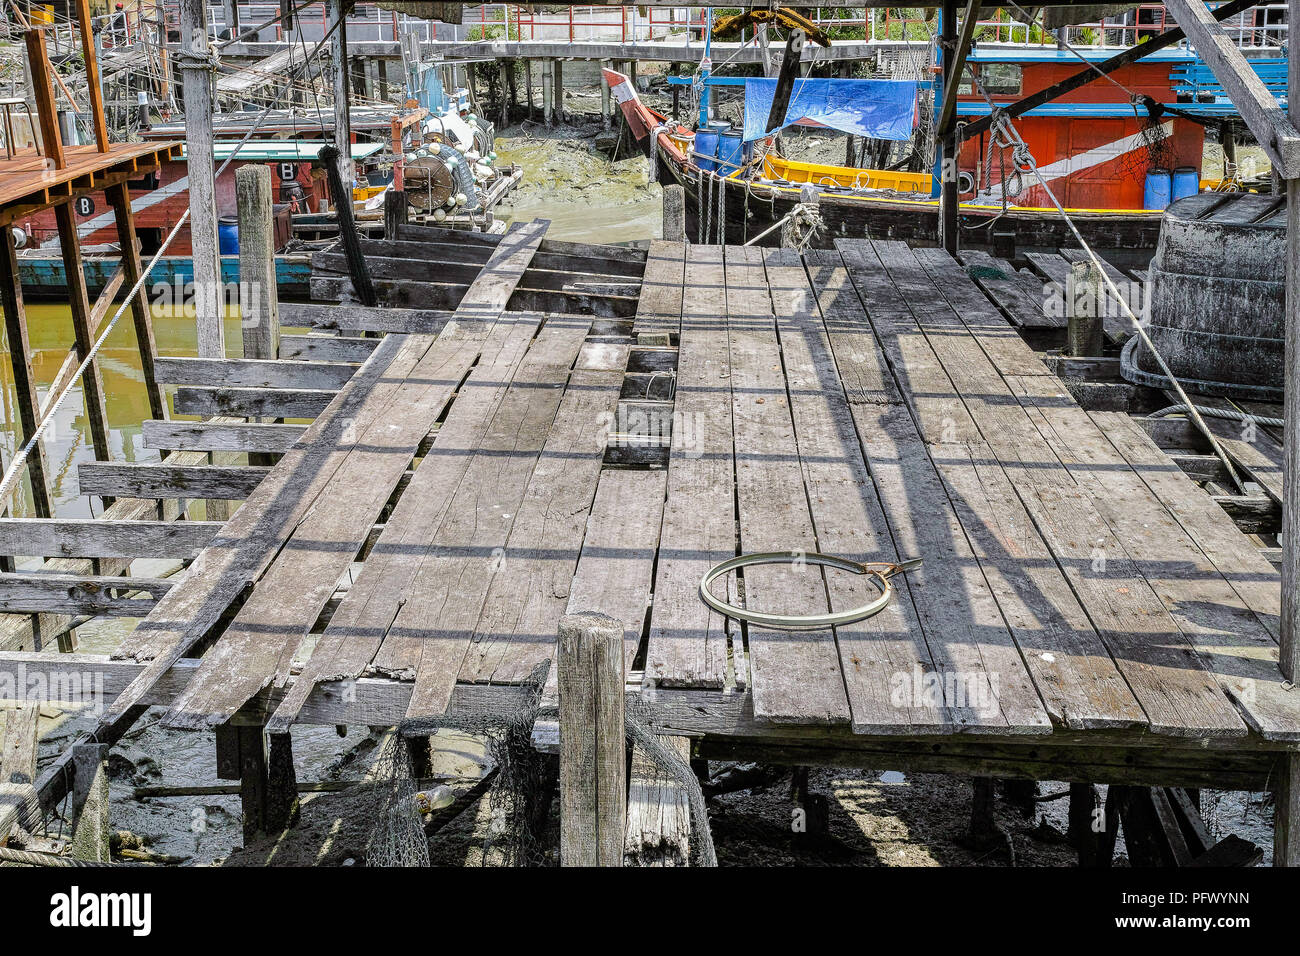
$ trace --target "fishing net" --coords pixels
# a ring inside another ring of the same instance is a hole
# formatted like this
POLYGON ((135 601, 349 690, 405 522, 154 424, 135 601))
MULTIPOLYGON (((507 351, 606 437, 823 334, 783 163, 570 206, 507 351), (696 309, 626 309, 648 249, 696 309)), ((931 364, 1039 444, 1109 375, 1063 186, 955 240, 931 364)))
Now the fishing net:
MULTIPOLYGON (((485 839, 483 861, 506 866, 535 866, 547 863, 543 834, 555 778, 546 758, 535 749, 532 738, 536 721, 558 719, 558 707, 541 703, 547 665, 542 665, 529 681, 513 710, 414 719, 403 722, 389 737, 372 772, 382 794, 365 852, 368 867, 430 867, 429 841, 418 805, 418 792, 408 739, 426 738, 441 729, 454 729, 483 738, 496 769, 492 785, 483 797, 493 814, 485 839)), ((643 712, 630 700, 624 721, 628 740, 645 751, 657 768, 678 783, 687 797, 693 822, 688 861, 693 865, 716 866, 703 792, 689 763, 661 744, 657 736, 649 730, 643 712)))
POLYGON ((1169 121, 1158 116, 1147 115, 1142 118, 1135 147, 1120 158, 1120 177, 1128 179, 1141 179, 1150 171, 1157 169, 1172 170, 1177 163, 1169 121))

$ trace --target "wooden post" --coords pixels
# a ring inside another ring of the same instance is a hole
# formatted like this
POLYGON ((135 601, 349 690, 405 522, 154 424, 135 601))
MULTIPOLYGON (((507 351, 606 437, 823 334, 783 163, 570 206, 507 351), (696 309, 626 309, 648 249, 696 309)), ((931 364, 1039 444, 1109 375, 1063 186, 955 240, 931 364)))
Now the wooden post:
POLYGON ((1103 290, 1103 282, 1100 271, 1090 262, 1073 263, 1067 291, 1067 335, 1066 354, 1073 356, 1099 356, 1103 353, 1104 337, 1104 322, 1102 313, 1106 301, 1103 290))
POLYGON ((535 111, 533 93, 532 70, 532 59, 524 59, 525 73, 525 91, 527 111, 527 117, 531 121, 535 118, 535 111))
POLYGON ((31 69, 32 88, 40 130, 42 154, 53 168, 62 169, 67 165, 57 121, 57 113, 44 34, 41 29, 30 29, 25 34, 25 42, 31 69))
POLYGON ((110 850, 109 787, 107 769, 108 746, 97 744, 79 744, 72 747, 73 775, 69 815, 73 823, 71 854, 74 859, 95 862, 110 862, 110 850))
POLYGON ((212 71, 208 65, 193 61, 208 56, 206 8, 204 0, 180 0, 183 94, 186 122, 186 147, 190 204, 190 221, 198 344, 198 356, 207 358, 225 359, 220 259, 217 232, 218 220, 215 193, 215 170, 213 150, 212 117, 214 112, 212 71))
POLYGON ((601 71, 601 114, 602 128, 608 131, 611 127, 611 91, 603 70, 609 67, 610 61, 601 61, 600 65, 601 71))
POLYGON ((246 842, 264 833, 277 832, 288 826, 297 810, 297 785, 292 760, 291 740, 289 734, 272 734, 268 740, 264 727, 251 716, 237 716, 235 720, 216 728, 217 774, 218 779, 239 780, 243 821, 243 835, 246 842))
POLYGON ((404 191, 396 190, 390 190, 385 194, 384 211, 384 231, 385 239, 389 241, 397 240, 399 226, 407 224, 409 213, 409 208, 404 191))
MULTIPOLYGON (((954 129, 940 132, 941 159, 940 236, 944 249, 954 255, 957 251, 958 211, 959 197, 958 190, 957 157, 958 143, 954 129)), ((951 85, 958 84, 958 76, 952 68, 957 63, 954 48, 956 41, 956 0, 943 0, 940 45, 943 51, 944 85, 945 97, 951 85)))
POLYGON ((498 93, 500 101, 499 126, 503 130, 509 125, 509 106, 508 89, 509 85, 507 60, 501 58, 498 62, 498 93))
POLYGON ((1078 852, 1078 859, 1080 867, 1092 867, 1097 865, 1100 846, 1099 834, 1093 830, 1094 815, 1098 805, 1096 788, 1092 784, 1075 782, 1070 784, 1068 818, 1068 839, 1078 852))
POLYGON ((546 126, 550 127, 555 125, 554 118, 554 60, 547 60, 543 62, 542 75, 542 99, 543 119, 546 126))
POLYGON ((100 153, 107 152, 109 148, 109 139, 103 105, 103 94, 95 46, 96 39, 92 29, 89 0, 76 0, 76 13, 81 36, 81 42, 86 71, 86 82, 89 95, 91 116, 95 131, 97 148, 100 153))
POLYGON ((238 7, 238 0, 222 0, 222 5, 227 33, 227 36, 231 38, 238 36, 240 29, 240 21, 238 7))
POLYGON ((236 188, 240 242, 240 306, 244 358, 273 359, 278 358, 279 342, 279 327, 272 212, 272 188, 270 167, 260 164, 248 164, 236 172, 236 188))
POLYGON ((327 18, 331 23, 338 22, 338 26, 331 38, 331 60, 333 68, 334 115, 334 143, 339 151, 339 168, 345 189, 350 189, 354 179, 351 154, 350 102, 347 50, 345 0, 327 0, 327 18))
POLYGON ((562 617, 559 627, 558 670, 560 744, 561 864, 569 866, 622 866, 626 823, 626 752, 624 714, 623 624, 605 615, 585 613, 562 617))
MULTIPOLYGON (((24 443, 34 434, 40 406, 34 378, 13 231, 6 226, 0 228, 0 297, 13 372, 16 398, 24 443)), ((37 517, 48 518, 54 516, 48 481, 48 465, 43 442, 39 441, 26 460, 37 517)))
MULTIPOLYGON (((1287 228, 1285 314, 1284 474, 1291 478, 1284 482, 1281 630, 1280 639, 1280 666, 1283 677, 1292 683, 1300 680, 1300 557, 1300 470, 1300 178, 1287 181, 1287 228)), ((1281 770, 1275 805, 1274 865, 1300 866, 1300 755, 1286 754, 1281 770)), ((1288 28, 1288 89, 1300 90, 1300 29, 1288 28)), ((1300 0, 1289 0, 1287 25, 1300 24, 1300 0)), ((1289 101, 1289 114, 1292 122, 1300 127, 1300 97, 1292 95, 1289 101)))
MULTIPOLYGON (((165 396, 157 381, 154 365, 156 350, 151 311, 146 292, 147 283, 141 285, 131 302, 133 321, 144 380, 152 419, 161 420, 168 418, 168 408, 165 396)), ((135 286, 143 271, 128 189, 125 183, 119 183, 105 188, 105 195, 114 212, 123 265, 124 281, 128 288, 135 286)))
MULTIPOLYGON (((68 200, 54 207, 64 265, 77 352, 80 361, 86 361, 95 338, 82 257, 72 201, 68 200)), ((111 457, 104 391, 97 357, 89 363, 82 377, 85 405, 97 461, 109 461, 111 457)), ((103 500, 106 507, 114 500, 105 496, 103 500)))
POLYGON ((553 62, 553 91, 554 109, 557 125, 563 125, 565 121, 563 70, 563 61, 556 58, 553 62))
POLYGON ((685 188, 680 185, 668 185, 663 188, 663 212, 662 235, 664 240, 676 242, 686 242, 685 215, 685 188))

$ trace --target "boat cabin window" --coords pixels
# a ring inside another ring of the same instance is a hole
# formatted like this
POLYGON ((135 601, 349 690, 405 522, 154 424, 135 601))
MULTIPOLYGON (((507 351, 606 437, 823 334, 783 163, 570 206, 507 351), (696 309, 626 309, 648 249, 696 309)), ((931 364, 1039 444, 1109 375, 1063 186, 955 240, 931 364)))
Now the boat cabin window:
MULTIPOLYGON (((1020 64, 1012 63, 982 63, 977 66, 981 83, 989 95, 1021 95, 1022 69, 1020 64)), ((959 94, 978 93, 971 82, 967 73, 959 88, 959 94)))

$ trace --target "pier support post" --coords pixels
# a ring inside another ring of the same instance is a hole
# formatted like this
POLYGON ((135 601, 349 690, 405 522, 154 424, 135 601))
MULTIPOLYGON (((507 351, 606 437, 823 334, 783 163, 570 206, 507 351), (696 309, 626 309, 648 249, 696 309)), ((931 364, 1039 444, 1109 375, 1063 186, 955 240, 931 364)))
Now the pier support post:
POLYGON ((508 90, 510 86, 508 60, 500 59, 498 63, 498 93, 500 109, 498 126, 503 131, 509 124, 509 108, 510 104, 508 90))
MULTIPOLYGON (((35 384, 13 230, 4 226, 0 232, 0 299, 9 349, 23 442, 29 440, 39 419, 39 399, 35 384)), ((38 517, 47 518, 54 516, 47 477, 49 472, 44 443, 39 440, 26 461, 32 488, 34 508, 38 517)))
MULTIPOLYGON (((146 290, 147 283, 142 285, 131 301, 132 314, 141 366, 152 419, 163 420, 168 418, 167 401, 157 380, 154 365, 156 346, 152 324, 152 316, 146 290)), ((124 285, 132 288, 144 272, 127 186, 124 182, 104 188, 106 199, 114 211, 124 273, 124 285)))
POLYGON ((584 613, 562 617, 559 627, 558 671, 560 745, 561 863, 568 866, 622 866, 626 820, 626 751, 624 717, 623 623, 602 614, 584 613))
POLYGON ((543 121, 547 127, 555 126, 554 98, 555 80, 554 66, 555 60, 547 60, 543 62, 542 75, 542 99, 543 121))
POLYGON ((226 32, 227 37, 232 38, 238 35, 240 31, 240 22, 238 4, 238 0, 222 0, 222 5, 224 16, 226 32))
POLYGON ((600 65, 601 71, 601 121, 603 130, 611 130, 611 92, 609 84, 605 76, 604 70, 610 67, 610 61, 601 61, 600 65))
POLYGON ((524 59, 525 90, 527 113, 527 117, 531 122, 535 117, 535 111, 533 94, 532 63, 532 59, 524 59))
MULTIPOLYGON (((1293 682, 1300 679, 1300 569, 1300 480, 1295 480, 1300 473, 1300 179, 1287 180, 1287 236, 1285 285, 1285 413, 1284 473, 1292 478, 1284 484, 1281 630, 1280 639, 1280 667, 1283 678, 1293 682)), ((1286 754, 1275 806, 1274 865, 1300 866, 1300 755, 1286 754)), ((1300 89, 1300 31, 1288 29, 1288 88, 1300 89)), ((1300 97, 1291 96, 1287 110, 1292 123, 1300 123, 1300 97)), ((1288 24, 1300 23, 1300 0, 1289 0, 1288 24)))
POLYGON ((331 38, 331 59, 333 70, 334 116, 334 144, 339 152, 339 168, 344 187, 350 189, 354 179, 351 155, 350 100, 345 9, 344 0, 327 0, 327 17, 330 23, 339 22, 331 38))
POLYGON ((298 808, 296 776, 293 766, 290 734, 275 734, 268 736, 260 723, 240 723, 254 718, 237 716, 234 721, 216 728, 217 760, 217 778, 239 781, 243 821, 243 837, 246 842, 262 834, 278 832, 290 825, 298 808))
POLYGON ((110 862, 110 850, 109 791, 107 769, 108 746, 97 744, 81 744, 72 746, 73 784, 70 799, 70 818, 73 822, 72 855, 74 859, 93 862, 110 862))
POLYGON ((240 306, 244 357, 255 359, 273 359, 278 357, 279 340, 278 300, 276 286, 272 209, 272 186, 269 166, 250 163, 236 171, 236 190, 240 243, 240 306))
POLYGON ((214 112, 212 71, 204 61, 209 55, 205 0, 181 0, 180 5, 184 109, 186 117, 186 153, 188 158, 190 226, 199 357, 221 359, 225 357, 221 289, 221 270, 218 248, 212 121, 214 112))
POLYGON ((686 242, 685 219, 685 188, 680 185, 669 185, 663 187, 663 211, 662 236, 664 240, 675 242, 686 242))
POLYGON ((404 191, 398 190, 390 190, 385 193, 384 212, 384 238, 388 241, 396 241, 398 237, 398 230, 401 225, 405 225, 408 221, 409 209, 404 191))
MULTIPOLYGON (((957 168, 959 144, 955 126, 940 132, 941 159, 940 164, 940 237, 943 247, 951 254, 955 254, 958 247, 958 172, 957 168)), ((943 0, 940 43, 944 67, 943 87, 945 96, 950 85, 959 83, 960 78, 954 68, 960 66, 960 61, 955 57, 957 6, 955 0, 943 0)))
POLYGON ((1104 323, 1102 313, 1105 302, 1102 277, 1097 267, 1088 261, 1073 264, 1067 291, 1067 335, 1066 354, 1078 357, 1102 355, 1104 346, 1104 323))
POLYGON ((566 117, 564 103, 563 60, 557 59, 552 61, 553 67, 553 95, 555 116, 558 125, 563 125, 566 117))

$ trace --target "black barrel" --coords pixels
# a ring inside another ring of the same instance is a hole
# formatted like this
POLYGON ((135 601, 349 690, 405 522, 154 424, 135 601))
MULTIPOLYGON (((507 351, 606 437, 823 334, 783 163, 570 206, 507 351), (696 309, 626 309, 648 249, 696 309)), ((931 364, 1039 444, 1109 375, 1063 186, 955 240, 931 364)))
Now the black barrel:
MULTIPOLYGON (((1150 266, 1150 336, 1175 375, 1190 391, 1259 400, 1281 400, 1283 384, 1285 248, 1285 199, 1269 195, 1203 193, 1171 203, 1163 218, 1156 252, 1150 266)), ((1126 351, 1125 376, 1152 385, 1165 384, 1157 363, 1139 342, 1126 351)))

